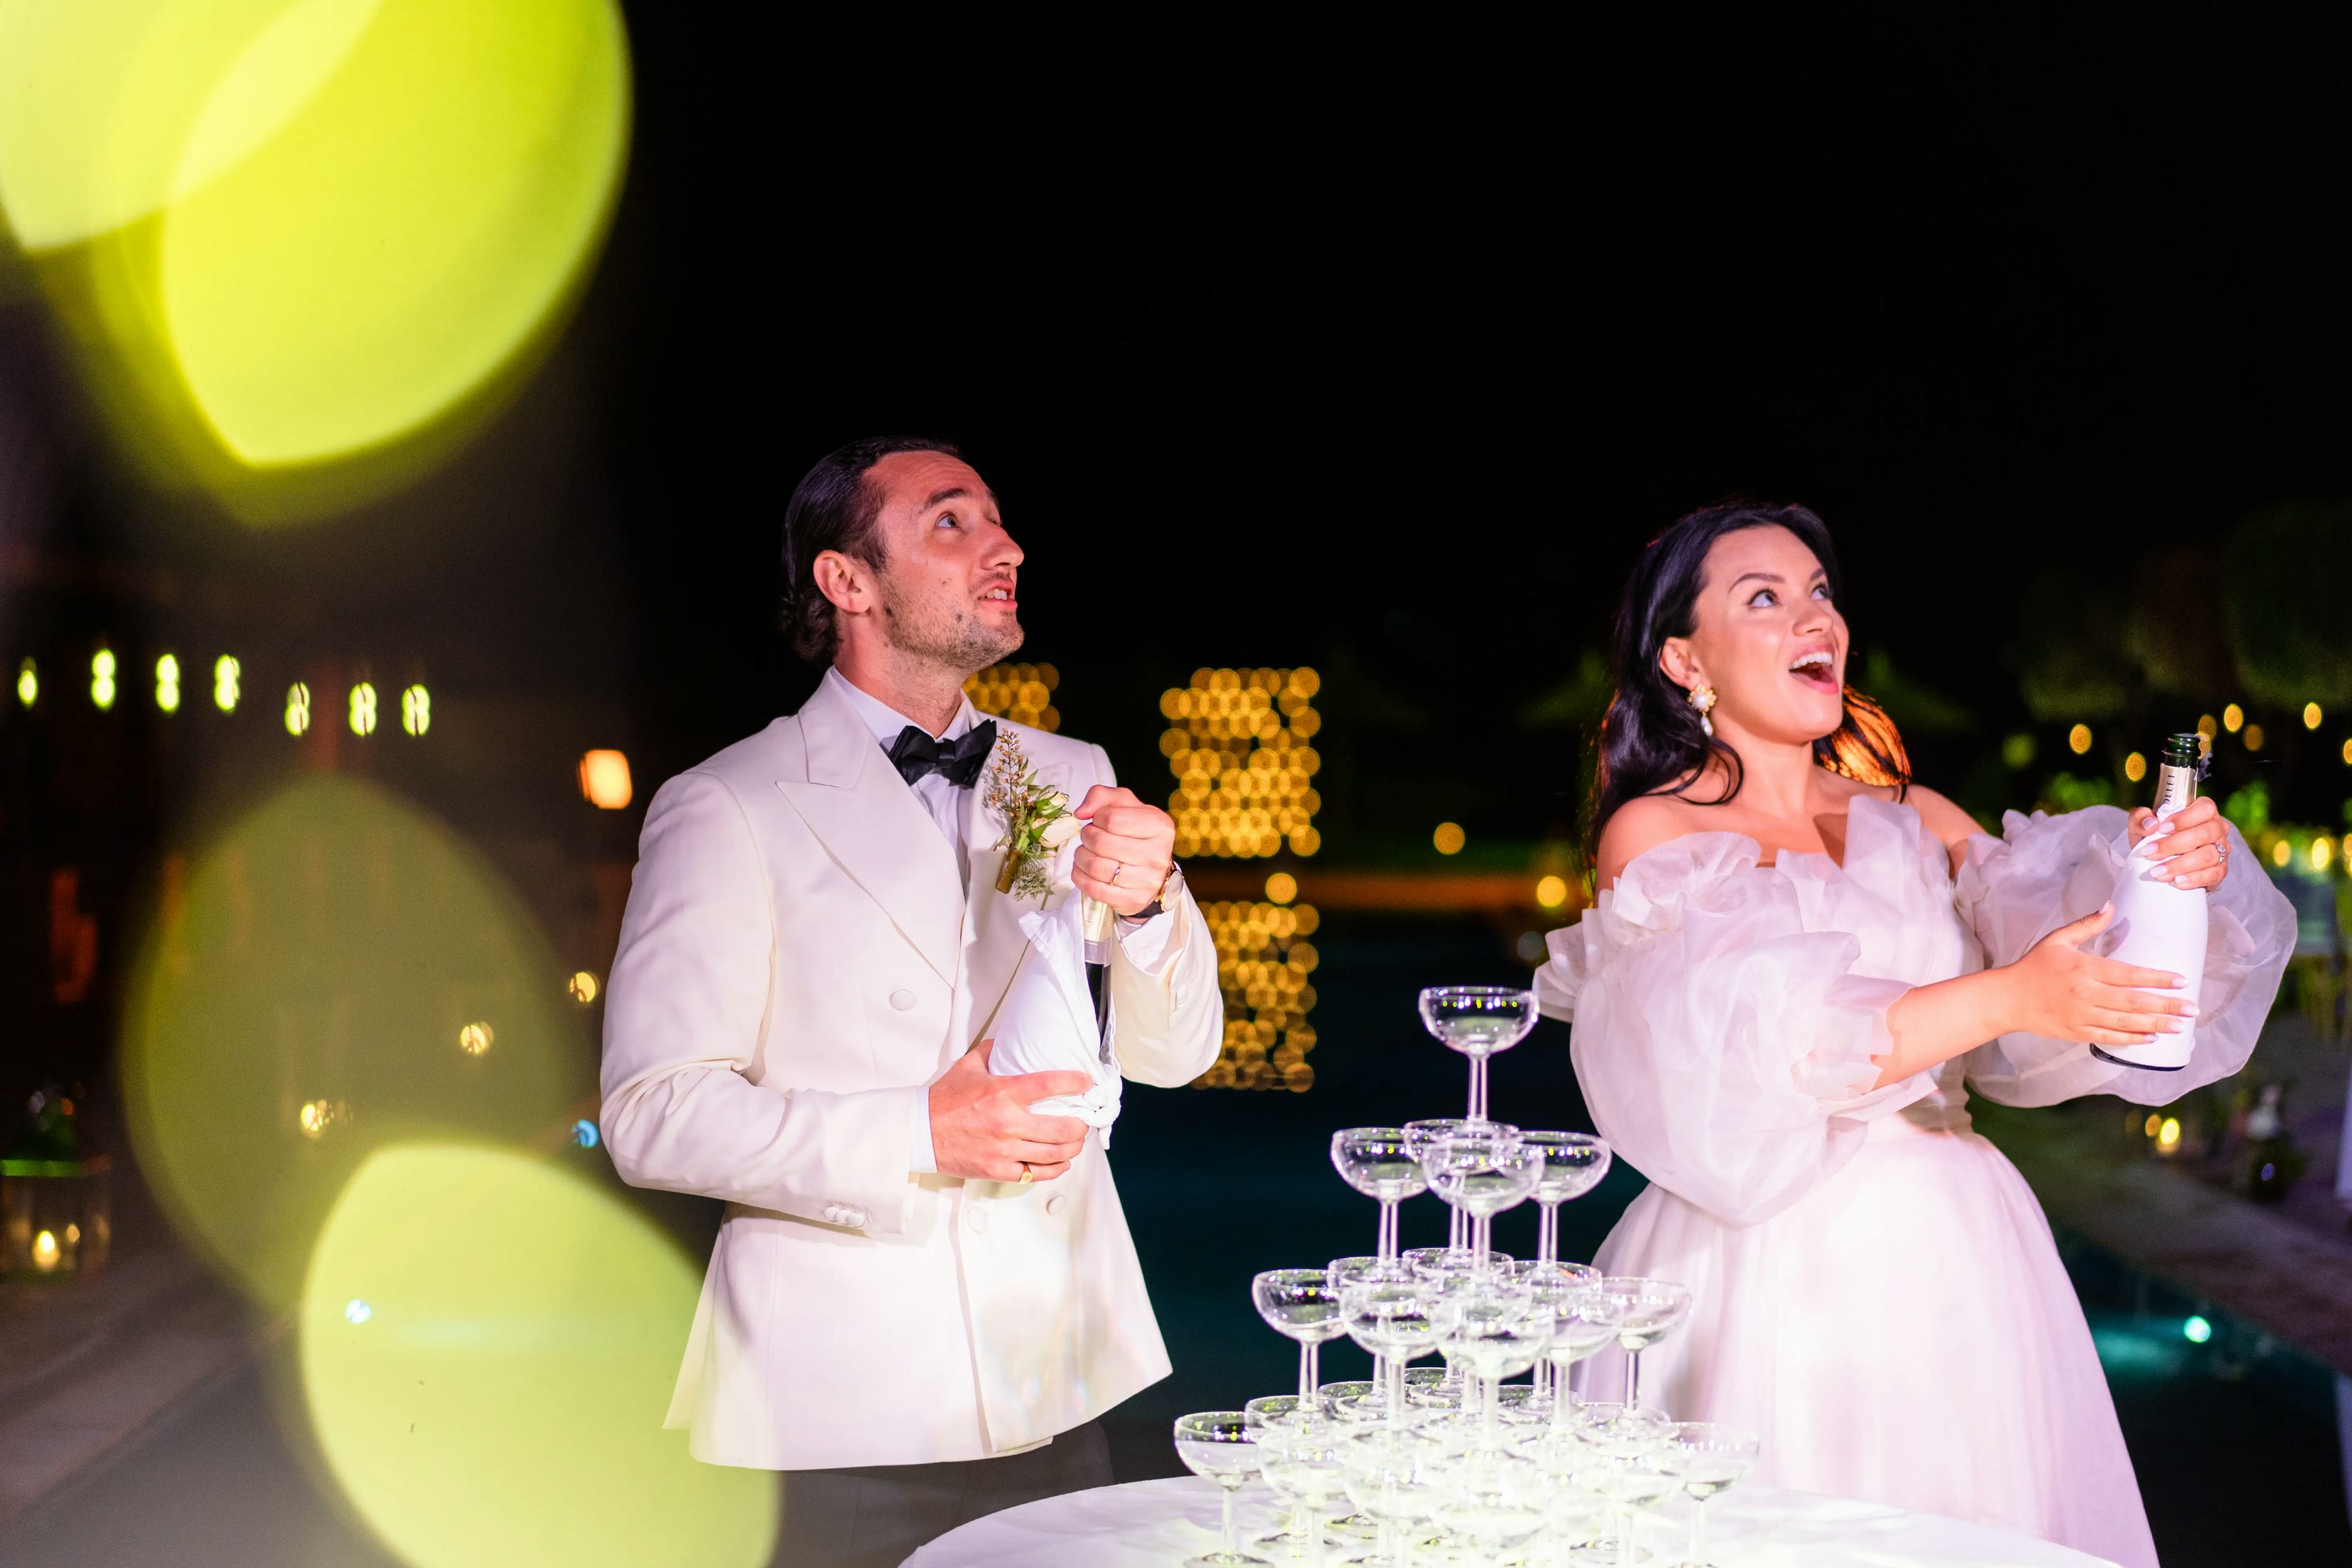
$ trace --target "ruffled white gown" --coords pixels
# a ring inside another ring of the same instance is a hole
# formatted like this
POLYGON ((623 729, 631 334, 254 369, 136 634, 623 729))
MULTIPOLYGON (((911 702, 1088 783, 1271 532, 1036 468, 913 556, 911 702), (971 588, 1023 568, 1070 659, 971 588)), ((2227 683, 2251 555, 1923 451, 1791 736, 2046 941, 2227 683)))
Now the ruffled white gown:
MULTIPOLYGON (((1572 1060, 1597 1128, 1653 1184, 1631 1205, 1595 1260, 1608 1273, 1674 1278, 1694 1288, 1696 1306, 1684 1331, 1643 1354, 1643 1397, 1685 1418, 1727 1421, 1762 1435, 1759 1483, 1875 1500, 2017 1529, 2136 1568, 2157 1564, 2137 1483, 2084 1319, 2034 1196, 2007 1159, 1969 1127, 1968 1088, 2013 1106, 2042 1105, 2096 1091, 2157 1105, 2240 1068, 2250 1055, 2294 943, 2294 916, 2234 831, 2229 874, 2213 891, 2193 1063, 2173 1074, 2116 1068, 2076 1044, 2009 1035, 1915 1078, 1874 1092, 1871 1057, 1888 1048, 1885 1012, 1909 987, 2014 961, 2044 934, 2105 901, 2125 853, 2125 813, 2114 807, 2005 819, 2003 839, 1973 836, 1959 873, 1911 807, 1864 796, 1852 802, 1843 868, 1824 855, 1784 852, 1764 868, 1756 840, 1728 831, 1691 834, 1639 855, 1579 923, 1556 932, 1538 984, 1547 1014, 1573 1020, 1572 1060)), ((1622 1356, 1584 1363, 1588 1393, 1607 1398, 1622 1388, 1622 1356)))

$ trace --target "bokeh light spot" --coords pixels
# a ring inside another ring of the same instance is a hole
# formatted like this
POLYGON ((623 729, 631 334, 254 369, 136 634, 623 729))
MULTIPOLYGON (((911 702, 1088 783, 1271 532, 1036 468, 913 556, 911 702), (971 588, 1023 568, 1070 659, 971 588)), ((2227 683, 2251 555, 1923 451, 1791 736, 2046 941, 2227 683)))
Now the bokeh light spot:
POLYGON ((310 722, 310 693, 306 684, 297 683, 289 688, 285 706, 284 718, 285 728, 289 735, 299 737, 307 732, 310 722))
POLYGON ((2147 762, 2143 753, 2136 751, 2127 754, 2124 763, 2124 772, 2127 780, 2136 783, 2144 779, 2147 772, 2147 762))
POLYGON ((299 1357, 305 1403, 326 1462, 352 1502, 389 1547, 417 1568, 506 1568, 514 1563, 685 1564, 745 1568, 766 1562, 775 1529, 777 1488, 766 1471, 698 1464, 662 1419, 698 1296, 698 1273, 643 1220, 585 1182, 513 1152, 453 1143, 414 1143, 380 1149, 350 1178, 320 1235, 305 1285, 299 1357), (358 1300, 371 1307, 370 1332, 352 1334, 344 1304, 358 1300))
POLYGON ((1296 899, 1297 892, 1297 884, 1294 876, 1287 872, 1276 871, 1267 878, 1265 889, 1267 900, 1276 905, 1286 905, 1296 899))
POLYGON ((633 787, 626 755, 616 750, 592 750, 583 755, 579 765, 579 784, 583 797, 600 809, 615 810, 625 808, 633 797, 633 787))
POLYGON ((377 722, 377 695, 373 684, 363 681, 354 685, 350 693, 348 702, 349 725, 353 734, 363 738, 373 734, 377 722))
POLYGON ((428 689, 423 684, 412 684, 404 690, 402 697, 403 729, 411 737, 421 737, 429 731, 431 721, 431 706, 428 689))
POLYGON ((462 1026, 458 1034, 458 1043, 461 1050, 469 1056, 481 1056, 489 1050, 495 1040, 494 1031, 487 1023, 474 1022, 462 1026))
POLYGON ((545 979, 562 972, 530 917, 500 879, 441 823, 385 790, 346 775, 317 775, 281 790, 194 858, 177 898, 164 903, 131 969, 121 1051, 126 1107, 142 1172, 182 1234, 264 1306, 289 1307, 299 1295, 303 1262, 342 1181, 373 1148, 428 1131, 522 1143, 570 1127, 594 1085, 594 1056, 578 1013, 545 979), (468 1024, 495 1021, 497 1048, 476 1058, 455 1048, 468 1024))
POLYGON ((2076 755, 2087 754, 2093 742, 2093 734, 2088 725, 2078 722, 2072 727, 2068 735, 2069 749, 2076 755))
POLYGON ((346 1304, 343 1314, 346 1321, 356 1326, 366 1322, 373 1317, 373 1310, 368 1302, 354 1297, 346 1304))
POLYGON ((1568 902, 1569 888, 1565 879, 1555 874, 1547 874, 1538 879, 1535 888, 1535 898, 1539 906, 1547 910, 1557 910, 1568 902))
POLYGON ((1449 821, 1440 823, 1433 833, 1433 845, 1441 855, 1451 856, 1460 853, 1466 842, 1466 834, 1459 825, 1449 821))
MULTIPOLYGON (((274 96, 251 85, 272 76, 273 34, 264 34, 209 99, 188 137, 177 194, 163 216, 155 262, 169 342, 190 394, 228 450, 252 467, 299 463, 364 450, 424 425, 490 377, 569 289, 604 226, 626 142, 628 91, 625 39, 611 0, 384 0, 336 67, 276 130, 257 137, 252 127, 274 96)), ((310 53, 331 41, 331 27, 312 28, 310 53)))
POLYGON ((594 973, 583 970, 575 973, 568 983, 567 993, 583 1006, 593 1004, 599 993, 599 983, 594 973))
POLYGON ((30 709, 38 698, 39 684, 36 661, 27 656, 20 663, 16 689, 21 706, 30 709))
POLYGON ((117 694, 118 660, 110 650, 101 647, 92 655, 90 693, 94 705, 102 711, 110 709, 117 694))
POLYGON ((223 655, 216 659, 214 669, 214 699, 216 708, 223 713, 233 713, 241 699, 240 684, 241 669, 240 661, 232 656, 223 655))
POLYGON ((597 1125, 592 1121, 582 1119, 575 1121, 573 1127, 573 1142, 579 1148, 593 1149, 598 1146, 601 1141, 601 1135, 597 1125))
POLYGON ((2209 1342, 2212 1334, 2211 1323, 2200 1315, 2192 1315, 2183 1322, 2183 1336, 2191 1342, 2201 1344, 2209 1342))

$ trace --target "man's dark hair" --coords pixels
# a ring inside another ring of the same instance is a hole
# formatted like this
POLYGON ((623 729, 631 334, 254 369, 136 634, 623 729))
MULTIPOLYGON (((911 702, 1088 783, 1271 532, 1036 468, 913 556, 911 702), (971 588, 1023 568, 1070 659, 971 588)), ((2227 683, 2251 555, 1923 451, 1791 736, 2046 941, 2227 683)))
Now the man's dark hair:
POLYGON ((877 437, 852 441, 820 459, 800 480, 788 503, 783 521, 782 560, 786 580, 780 619, 796 654, 808 662, 829 665, 839 649, 835 608, 814 583, 814 563, 820 553, 832 549, 880 570, 886 557, 875 532, 884 498, 879 488, 866 481, 869 470, 883 458, 899 452, 935 452, 961 459, 961 449, 945 440, 918 437, 877 437))

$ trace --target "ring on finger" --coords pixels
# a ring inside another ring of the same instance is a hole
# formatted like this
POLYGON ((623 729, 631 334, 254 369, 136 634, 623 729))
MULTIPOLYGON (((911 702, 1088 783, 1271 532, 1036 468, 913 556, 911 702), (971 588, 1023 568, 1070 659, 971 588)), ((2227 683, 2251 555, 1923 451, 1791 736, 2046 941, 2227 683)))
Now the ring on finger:
POLYGON ((1125 868, 1123 863, 1114 861, 1107 879, 1110 883, 1116 885, 1118 880, 1120 873, 1125 868))

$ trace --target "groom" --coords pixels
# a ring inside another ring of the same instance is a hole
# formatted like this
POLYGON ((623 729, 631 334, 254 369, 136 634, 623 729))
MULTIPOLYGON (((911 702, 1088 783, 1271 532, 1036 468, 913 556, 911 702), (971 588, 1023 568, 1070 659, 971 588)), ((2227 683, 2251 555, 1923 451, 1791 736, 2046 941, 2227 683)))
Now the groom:
POLYGON ((1105 1154, 1081 1121, 1030 1113, 1033 1101, 1089 1087, 1080 1072, 990 1076, 991 1022, 1028 949, 1019 918, 1036 902, 996 891, 1003 825, 985 805, 984 768, 1007 732, 1085 823, 1072 873, 1077 890, 1118 913, 1107 949, 1112 1043, 1123 1076, 1157 1086, 1187 1083, 1217 1056, 1223 1011, 1212 939, 1172 861, 1173 823, 1116 783, 1100 748, 974 714, 962 682, 1022 646, 1015 586, 1023 559, 982 478, 944 442, 900 438, 856 441, 816 463, 784 512, 785 623, 800 656, 830 666, 804 707, 665 784, 651 802, 606 1000, 602 1127, 615 1166, 627 1181, 727 1201, 668 1418, 705 1462, 785 1470, 783 1563, 894 1563, 930 1535, 1017 1501, 1111 1481, 1098 1415, 1170 1372, 1105 1154))

